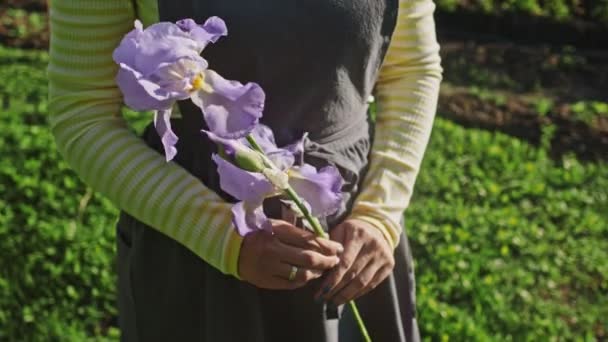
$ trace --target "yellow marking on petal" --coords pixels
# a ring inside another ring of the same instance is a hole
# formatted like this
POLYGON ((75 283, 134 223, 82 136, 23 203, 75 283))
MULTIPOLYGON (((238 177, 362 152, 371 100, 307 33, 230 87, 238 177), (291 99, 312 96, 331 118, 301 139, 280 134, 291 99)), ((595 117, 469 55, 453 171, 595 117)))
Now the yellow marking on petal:
POLYGON ((201 89, 209 93, 213 92, 213 90, 211 86, 205 82, 205 77, 203 73, 200 73, 193 79, 192 84, 192 91, 196 91, 201 89))
POLYGON ((200 74, 196 76, 192 82, 192 86, 194 90, 197 90, 202 88, 204 84, 204 76, 201 72, 200 74))

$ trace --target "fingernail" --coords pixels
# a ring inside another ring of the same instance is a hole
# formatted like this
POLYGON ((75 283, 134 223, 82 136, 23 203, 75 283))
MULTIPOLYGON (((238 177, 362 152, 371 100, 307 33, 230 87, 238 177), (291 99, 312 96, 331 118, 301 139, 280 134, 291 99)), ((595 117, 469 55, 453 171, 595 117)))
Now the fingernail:
POLYGON ((340 243, 338 249, 338 254, 342 254, 344 252, 344 248, 340 243))
POLYGON ((331 290, 331 286, 327 285, 323 288, 322 292, 322 296, 327 294, 331 290))

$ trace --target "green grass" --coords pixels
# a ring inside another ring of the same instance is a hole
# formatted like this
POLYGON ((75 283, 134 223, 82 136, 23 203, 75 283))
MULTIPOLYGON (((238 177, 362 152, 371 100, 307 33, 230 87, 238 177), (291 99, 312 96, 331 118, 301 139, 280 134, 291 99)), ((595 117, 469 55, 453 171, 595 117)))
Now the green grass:
POLYGON ((575 18, 582 18, 608 24, 608 3, 604 0, 500 0, 436 0, 439 9, 449 12, 462 8, 472 11, 488 14, 499 14, 510 13, 523 14, 548 17, 560 21, 566 21, 575 18))
POLYGON ((571 110, 577 120, 590 124, 597 118, 602 117, 608 118, 608 103, 599 101, 578 101, 570 105, 571 110))
POLYGON ((506 341, 539 340, 572 340, 596 334, 606 337, 608 310, 608 167, 605 163, 584 164, 569 156, 557 163, 548 158, 546 152, 505 135, 466 129, 444 120, 436 120, 435 129, 417 186, 416 194, 406 218, 417 262, 420 319, 424 335, 436 337, 450 336, 455 340, 502 340, 506 341))
MULTIPOLYGON (((546 151, 505 135, 463 128, 438 118, 412 203, 406 214, 406 222, 416 260, 419 320, 422 332, 427 340, 483 341, 589 340, 607 338, 608 292, 608 166, 604 163, 583 163, 570 156, 556 162, 548 159, 546 151)), ((115 315, 114 224, 117 211, 108 201, 90 192, 62 160, 56 150, 47 126, 45 66, 48 57, 42 53, 29 53, 0 48, 0 97, 3 107, 0 116, 0 244, 0 340, 36 341, 102 339, 116 340, 117 330, 107 328, 115 315)), ((128 117, 140 129, 145 121, 135 113, 127 112, 128 117)))
POLYGON ((0 49, 0 97, 3 107, 0 113, 0 192, 0 263, 0 340, 18 341, 83 340, 90 334, 101 333, 101 322, 107 321, 116 314, 114 288, 115 277, 113 267, 114 243, 112 237, 116 211, 106 200, 92 195, 62 160, 55 147, 47 126, 45 65, 47 60, 46 54, 0 49))
POLYGON ((46 12, 29 12, 23 9, 6 8, 6 5, 0 5, 0 32, 4 39, 21 41, 31 39, 48 33, 48 16, 46 12))
POLYGON ((489 102, 498 106, 503 106, 506 102, 506 96, 500 93, 476 86, 471 86, 473 87, 469 87, 469 93, 477 97, 485 102, 489 102))

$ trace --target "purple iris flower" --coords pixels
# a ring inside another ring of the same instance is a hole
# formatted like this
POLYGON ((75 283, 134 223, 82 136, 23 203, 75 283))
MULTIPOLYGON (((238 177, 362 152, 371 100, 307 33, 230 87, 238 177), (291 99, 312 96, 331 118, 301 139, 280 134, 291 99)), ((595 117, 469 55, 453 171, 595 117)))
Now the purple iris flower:
POLYGON ((308 164, 294 165, 294 154, 302 153, 302 143, 300 142, 281 148, 277 147, 272 132, 268 127, 258 124, 251 133, 265 153, 274 165, 256 163, 255 161, 246 163, 250 165, 261 165, 255 170, 249 168, 245 171, 238 163, 243 160, 243 156, 258 152, 253 151, 245 140, 224 139, 210 132, 206 132, 210 139, 221 145, 226 152, 224 158, 214 154, 213 159, 217 165, 220 178, 220 188, 240 201, 233 208, 233 222, 239 234, 243 236, 257 230, 270 230, 270 224, 262 209, 262 205, 265 198, 273 197, 281 194, 283 190, 278 180, 282 176, 286 177, 287 182, 304 201, 314 217, 324 217, 335 213, 341 205, 343 180, 337 168, 333 166, 327 166, 319 170, 308 164))
POLYGON ((135 110, 156 110, 154 123, 163 143, 167 160, 171 160, 176 154, 175 145, 178 139, 171 129, 170 118, 172 107, 176 101, 190 99, 201 109, 209 129, 217 135, 226 138, 240 138, 246 136, 255 126, 262 115, 265 98, 264 92, 259 85, 252 83, 242 84, 236 81, 227 80, 208 68, 208 62, 199 55, 209 43, 215 43, 220 37, 228 35, 224 21, 217 17, 211 17, 202 25, 198 25, 191 19, 180 20, 176 24, 165 22, 158 23, 144 29, 140 21, 135 21, 135 28, 125 36, 113 54, 114 61, 120 66, 116 79, 124 97, 125 104, 135 110))

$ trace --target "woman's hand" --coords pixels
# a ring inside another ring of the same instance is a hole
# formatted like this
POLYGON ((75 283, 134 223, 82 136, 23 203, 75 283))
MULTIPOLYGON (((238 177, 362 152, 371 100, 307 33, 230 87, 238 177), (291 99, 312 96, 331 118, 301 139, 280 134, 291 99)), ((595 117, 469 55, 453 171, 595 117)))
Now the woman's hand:
POLYGON ((331 301, 336 305, 340 305, 357 298, 375 288, 392 272, 395 263, 393 254, 393 250, 380 231, 366 222, 360 220, 353 219, 345 221, 331 230, 330 235, 332 240, 342 243, 344 247, 344 252, 341 256, 339 265, 328 274, 321 285, 320 289, 315 296, 316 299, 322 297, 326 301, 331 301))
POLYGON ((283 220, 273 220, 273 234, 263 231, 248 234, 243 241, 239 258, 239 274, 242 279, 260 288, 273 289, 293 289, 303 286, 309 281, 320 277, 324 271, 335 267, 339 261, 338 255, 343 251, 342 245, 337 242, 322 238, 318 238, 312 233, 296 227, 283 220), (293 265, 298 269, 294 280, 288 280, 293 265))

